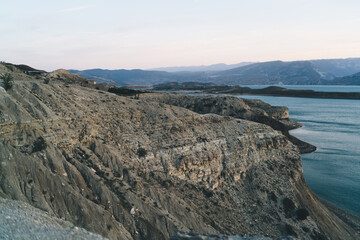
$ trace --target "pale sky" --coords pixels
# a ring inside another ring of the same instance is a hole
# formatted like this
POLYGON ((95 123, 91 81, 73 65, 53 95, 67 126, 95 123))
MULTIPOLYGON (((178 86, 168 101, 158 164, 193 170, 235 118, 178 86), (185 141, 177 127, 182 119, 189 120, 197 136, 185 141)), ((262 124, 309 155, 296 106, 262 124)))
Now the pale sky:
POLYGON ((0 60, 17 64, 24 63, 37 68, 49 71, 60 68, 73 69, 105 68, 110 69, 127 69, 140 68, 144 69, 169 66, 205 65, 220 63, 232 64, 247 61, 296 60, 335 58, 360 57, 360 0, 354 0, 150 0, 116 0, 64 0, 60 1, 40 0, 1 0, 0 9, 0 60))

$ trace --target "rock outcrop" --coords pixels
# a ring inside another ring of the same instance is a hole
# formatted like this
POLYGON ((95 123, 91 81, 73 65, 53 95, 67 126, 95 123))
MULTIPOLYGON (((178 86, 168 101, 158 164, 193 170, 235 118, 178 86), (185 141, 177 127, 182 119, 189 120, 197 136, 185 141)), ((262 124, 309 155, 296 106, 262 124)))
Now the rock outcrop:
POLYGON ((282 106, 272 106, 260 100, 240 98, 234 96, 218 95, 193 96, 178 94, 159 94, 154 93, 150 94, 145 94, 141 95, 142 100, 153 101, 165 103, 171 105, 183 107, 201 114, 212 113, 224 116, 229 116, 252 121, 268 125, 274 129, 280 131, 294 144, 299 147, 300 153, 307 153, 315 151, 316 147, 308 143, 304 142, 289 134, 289 130, 295 129, 302 126, 300 123, 290 120, 289 115, 289 108, 282 106))
POLYGON ((297 148, 282 134, 265 125, 232 117, 212 114, 199 114, 183 108, 146 100, 136 100, 58 80, 45 84, 39 79, 22 78, 17 75, 13 89, 6 91, 0 88, 0 197, 21 200, 81 227, 112 239, 168 239, 179 231, 203 234, 218 234, 248 236, 258 235, 275 238, 289 235, 303 239, 357 239, 359 235, 353 226, 344 222, 327 208, 306 185, 302 174, 301 159, 297 148))
POLYGON ((55 71, 54 71, 47 76, 51 78, 60 79, 69 82, 74 83, 93 84, 97 83, 94 81, 90 81, 84 78, 70 72, 64 69, 59 69, 55 71))

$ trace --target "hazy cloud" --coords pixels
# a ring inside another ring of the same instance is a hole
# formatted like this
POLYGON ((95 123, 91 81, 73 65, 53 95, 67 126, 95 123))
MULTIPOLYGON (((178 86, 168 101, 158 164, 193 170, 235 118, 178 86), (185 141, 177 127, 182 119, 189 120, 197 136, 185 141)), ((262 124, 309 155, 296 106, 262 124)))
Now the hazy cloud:
POLYGON ((64 9, 59 12, 71 12, 80 11, 86 9, 94 7, 92 5, 90 6, 82 6, 71 8, 64 9))

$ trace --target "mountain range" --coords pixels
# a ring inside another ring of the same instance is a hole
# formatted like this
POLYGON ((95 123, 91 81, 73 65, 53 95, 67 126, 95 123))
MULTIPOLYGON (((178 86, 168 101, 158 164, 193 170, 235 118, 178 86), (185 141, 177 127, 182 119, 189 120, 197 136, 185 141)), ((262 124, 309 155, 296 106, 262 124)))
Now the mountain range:
POLYGON ((143 85, 149 86, 169 82, 200 82, 213 83, 219 85, 267 85, 271 84, 286 85, 317 85, 321 84, 338 85, 338 83, 347 85, 360 84, 359 81, 340 80, 341 78, 360 72, 360 58, 350 58, 346 59, 330 59, 286 62, 280 61, 275 61, 256 63, 241 63, 233 65, 218 64, 207 66, 182 67, 162 68, 155 70, 140 70, 142 69, 128 70, 123 69, 115 70, 98 69, 80 70, 69 70, 69 71, 87 79, 103 83, 110 83, 120 86, 143 85))
POLYGON ((222 63, 209 65, 193 66, 181 66, 169 67, 165 67, 150 69, 149 70, 161 71, 172 72, 204 72, 219 71, 223 71, 231 69, 248 65, 255 63, 253 62, 240 62, 242 63, 232 64, 226 64, 222 63))

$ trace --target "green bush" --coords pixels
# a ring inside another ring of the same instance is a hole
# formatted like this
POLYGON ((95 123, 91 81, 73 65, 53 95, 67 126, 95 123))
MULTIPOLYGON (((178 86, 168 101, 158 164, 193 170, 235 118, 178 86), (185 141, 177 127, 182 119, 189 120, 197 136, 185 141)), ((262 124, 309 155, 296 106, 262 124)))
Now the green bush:
POLYGON ((3 81, 5 90, 8 90, 12 88, 13 86, 13 77, 10 73, 7 73, 0 75, 0 79, 3 81))

